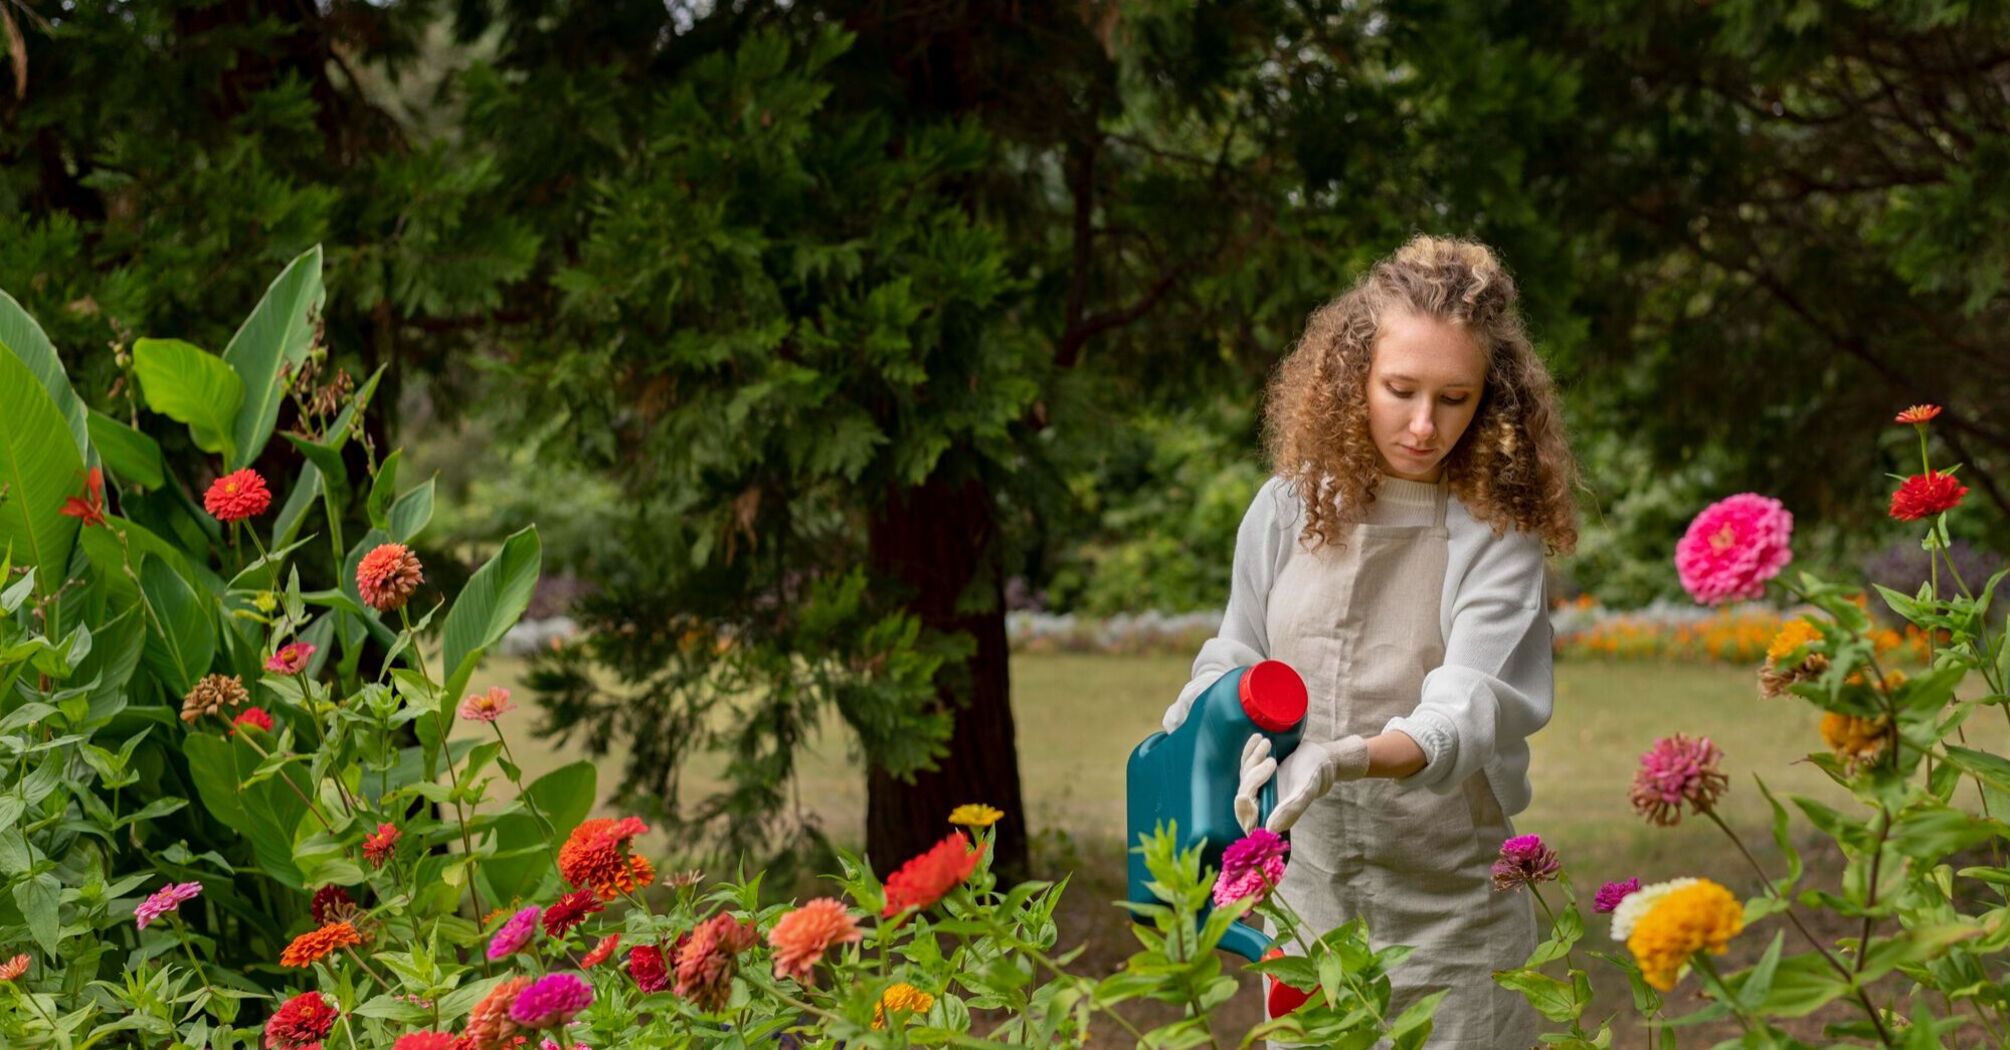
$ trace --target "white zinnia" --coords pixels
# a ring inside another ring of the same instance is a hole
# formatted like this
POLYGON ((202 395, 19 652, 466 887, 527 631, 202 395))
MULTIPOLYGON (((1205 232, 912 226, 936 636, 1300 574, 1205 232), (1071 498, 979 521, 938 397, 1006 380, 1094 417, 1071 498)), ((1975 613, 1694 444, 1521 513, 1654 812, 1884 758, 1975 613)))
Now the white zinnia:
POLYGON ((1611 935, 1613 940, 1622 943, 1626 942, 1637 921, 1651 910, 1654 905, 1671 892, 1700 882, 1698 878, 1684 877, 1645 886, 1624 898, 1612 913, 1611 935))

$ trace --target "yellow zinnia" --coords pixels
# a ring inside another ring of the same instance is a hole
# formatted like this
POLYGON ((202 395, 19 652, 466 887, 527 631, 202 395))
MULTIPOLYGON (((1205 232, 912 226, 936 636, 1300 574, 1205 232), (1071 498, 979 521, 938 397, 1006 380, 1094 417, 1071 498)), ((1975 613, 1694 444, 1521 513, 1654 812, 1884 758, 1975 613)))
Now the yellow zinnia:
POLYGON ((1874 760, 1882 753, 1891 735, 1889 718, 1883 716, 1868 718, 1827 711, 1820 722, 1820 732, 1825 742, 1835 754, 1853 768, 1860 763, 1874 760))
POLYGON ((1773 638, 1767 650, 1767 658, 1775 665, 1785 661, 1799 650, 1820 638, 1820 634, 1811 622, 1804 618, 1798 618, 1787 622, 1773 638))
POLYGON ((974 828, 991 826, 1004 816, 1003 811, 990 806, 978 803, 968 803, 957 806, 948 817, 950 823, 974 828))
POLYGON ((1708 880, 1699 880, 1665 894, 1635 923, 1626 941, 1647 983, 1662 992, 1671 991, 1694 954, 1703 951, 1723 955, 1731 938, 1743 929, 1744 906, 1725 887, 1708 880))
POLYGON ((925 1014, 932 1006, 935 999, 932 995, 908 983, 903 982, 892 985, 884 992, 880 1001, 875 1008, 874 1029, 884 1029, 887 1012, 902 1012, 912 1015, 925 1014))

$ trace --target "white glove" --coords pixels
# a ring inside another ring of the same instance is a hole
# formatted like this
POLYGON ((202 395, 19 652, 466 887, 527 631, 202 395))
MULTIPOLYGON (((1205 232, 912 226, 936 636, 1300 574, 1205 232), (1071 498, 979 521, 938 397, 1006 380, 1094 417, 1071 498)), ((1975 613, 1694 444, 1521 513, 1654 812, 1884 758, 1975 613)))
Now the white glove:
POLYGON ((1277 766, 1278 803, 1264 826, 1273 833, 1281 833, 1291 828, 1310 806, 1339 782, 1359 779, 1367 774, 1369 763, 1366 741, 1357 734, 1333 742, 1303 742, 1277 766))
POLYGON ((1234 800, 1234 812, 1237 822, 1246 834, 1257 824, 1259 813, 1258 793, 1271 778, 1279 764, 1271 756, 1271 742, 1261 733, 1252 733, 1245 744, 1241 759, 1239 785, 1234 800))

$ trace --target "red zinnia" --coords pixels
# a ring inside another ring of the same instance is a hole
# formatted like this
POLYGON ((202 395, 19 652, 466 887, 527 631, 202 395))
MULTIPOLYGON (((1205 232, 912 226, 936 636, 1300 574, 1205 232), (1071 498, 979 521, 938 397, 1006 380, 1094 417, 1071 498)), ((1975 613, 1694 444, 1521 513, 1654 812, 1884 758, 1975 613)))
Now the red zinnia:
POLYGON ((367 837, 364 843, 364 855, 374 867, 381 867, 391 855, 401 835, 400 829, 392 823, 380 823, 375 833, 367 837))
POLYGON ((1929 470, 1926 474, 1910 476, 1892 495, 1890 516, 1901 521, 1913 521, 1956 508, 1968 492, 1967 486, 1960 485, 1953 475, 1929 470))
POLYGON ((420 1031, 406 1034, 398 1038, 391 1050, 456 1050, 456 1037, 448 1033, 429 1031, 420 1031))
POLYGON ((381 612, 395 612, 404 606, 423 579, 422 566, 416 556, 403 544, 387 543, 374 548, 363 556, 357 567, 357 583, 359 595, 365 604, 381 612))
POLYGON ((1925 424, 1939 415, 1943 411, 1940 406, 1932 404, 1917 404, 1899 412, 1895 418, 1896 423, 1915 425, 1925 424))
POLYGON ((884 887, 886 900, 882 917, 892 917, 904 909, 924 909, 931 906, 962 882, 975 870, 983 853, 983 844, 972 850, 961 831, 952 834, 923 853, 911 859, 887 879, 884 887))
POLYGON ((247 467, 220 477, 206 491, 204 499, 205 510, 220 521, 228 523, 255 516, 264 512, 270 506, 271 494, 261 476, 247 467))
POLYGON ((337 1012, 319 992, 309 991, 293 997, 281 1006, 268 1021, 264 1030, 264 1044, 267 1050, 321 1050, 321 1041, 328 1037, 337 1019, 337 1012))
POLYGON ((606 936, 590 951, 581 959, 581 968, 590 969, 604 962, 613 955, 621 940, 621 933, 615 933, 606 936))
POLYGON ((273 728, 273 721, 268 713, 257 707, 251 707, 243 711, 233 720, 231 733, 235 733, 235 728, 239 726, 250 726, 269 733, 273 728))
POLYGON ((68 497, 59 511, 61 515, 79 518, 85 527, 105 524, 102 470, 98 467, 91 467, 86 474, 86 494, 85 498, 68 497))
POLYGON ((610 900, 622 893, 632 892, 655 881, 655 871, 647 860, 628 851, 629 840, 648 829, 640 819, 632 816, 619 819, 597 818, 581 821, 559 850, 559 871, 573 887, 593 890, 603 900, 610 900))
POLYGON ((605 910, 597 895, 591 892, 576 890, 562 896, 544 912, 542 920, 545 931, 554 938, 562 938, 570 930, 585 920, 588 915, 605 910))
POLYGON ((631 977, 642 992, 649 993, 660 991, 669 985, 669 977, 663 953, 659 948, 649 945, 639 945, 631 948, 628 957, 628 970, 631 977))

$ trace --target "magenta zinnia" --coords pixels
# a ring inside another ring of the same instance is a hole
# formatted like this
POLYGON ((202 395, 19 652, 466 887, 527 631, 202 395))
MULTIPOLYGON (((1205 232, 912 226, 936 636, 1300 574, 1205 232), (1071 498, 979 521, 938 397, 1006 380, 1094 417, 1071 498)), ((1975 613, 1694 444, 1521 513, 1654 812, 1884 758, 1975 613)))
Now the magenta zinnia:
POLYGON ((538 979, 519 993, 510 1007, 509 1014, 512 1021, 521 1026, 533 1029, 549 1028, 563 1025, 592 1002, 593 995, 590 986, 577 975, 569 973, 553 973, 538 979))
POLYGON ((143 929, 165 914, 177 912, 180 904, 192 899, 201 893, 203 887, 199 881, 180 884, 171 884, 149 896, 135 908, 135 928, 143 929))
POLYGON ((317 649, 312 643, 294 642, 280 647, 264 664, 265 670, 278 674, 291 675, 299 674, 306 670, 310 659, 317 649))
POLYGON ((1640 889, 1641 885, 1637 876, 1623 881, 1611 881, 1601 885, 1594 898, 1594 912, 1601 914, 1610 914, 1629 896, 1640 889))
POLYGON ((1765 586, 1791 559, 1792 514, 1777 500, 1751 493, 1743 493, 1716 502, 1697 515, 1677 545, 1675 559, 1681 583, 1697 602, 1712 605, 1734 600, 1751 600, 1763 596, 1765 586))
POLYGON ((1223 865, 1213 888, 1213 901, 1218 908, 1238 900, 1253 897, 1259 902, 1264 901, 1283 878, 1289 845, 1279 835, 1260 827, 1251 831, 1243 838, 1227 847, 1223 855, 1223 865))
POLYGON ((1629 794, 1635 810, 1657 825, 1669 826, 1680 822, 1683 802, 1688 802, 1695 813, 1709 812, 1728 787, 1728 779, 1717 767, 1724 754, 1707 737, 1693 738, 1678 734, 1658 741, 1642 757, 1629 794))
POLYGON ((487 949, 487 958, 492 961, 502 959, 514 954, 530 943, 537 930, 541 909, 533 904, 519 911, 503 924, 492 939, 487 949))
POLYGON ((1531 834, 1512 837, 1503 842, 1489 873, 1496 891, 1508 891, 1555 879, 1560 868, 1560 862, 1556 851, 1545 844, 1539 835, 1531 834))

